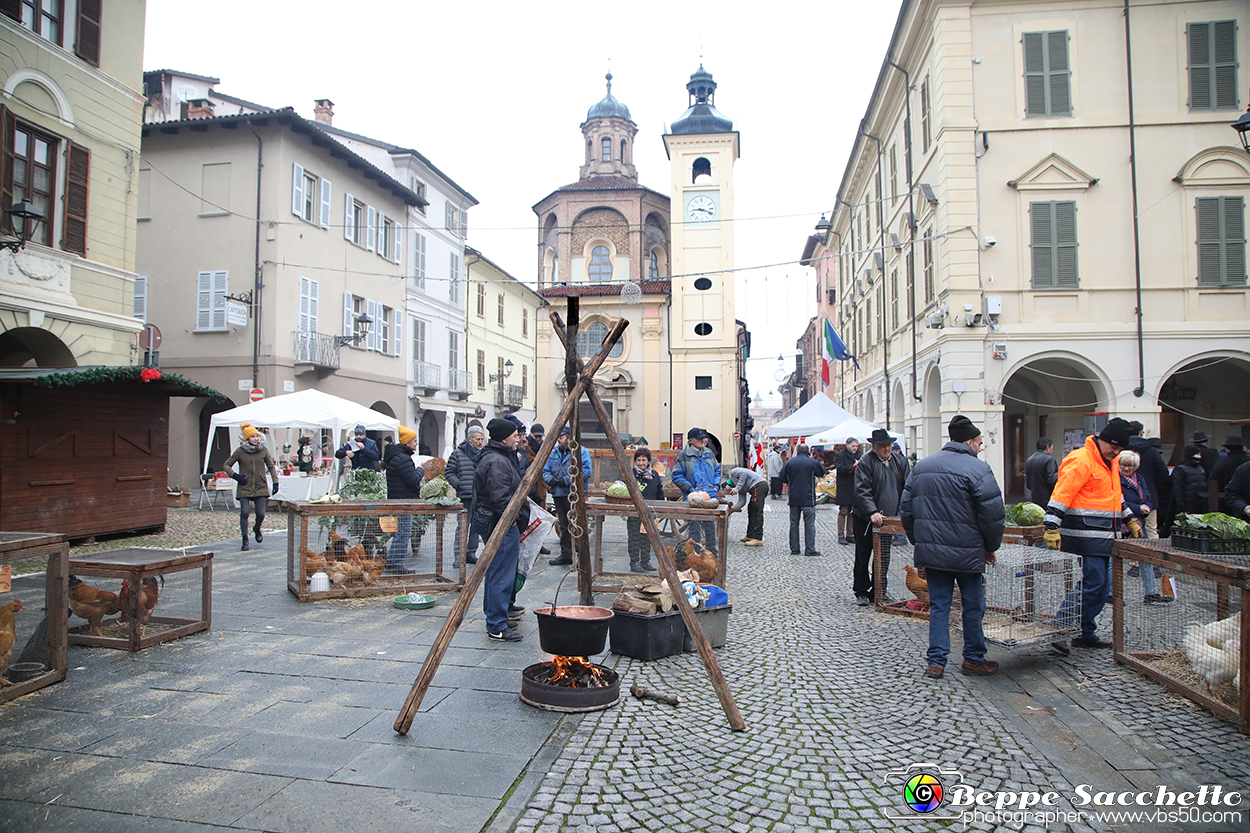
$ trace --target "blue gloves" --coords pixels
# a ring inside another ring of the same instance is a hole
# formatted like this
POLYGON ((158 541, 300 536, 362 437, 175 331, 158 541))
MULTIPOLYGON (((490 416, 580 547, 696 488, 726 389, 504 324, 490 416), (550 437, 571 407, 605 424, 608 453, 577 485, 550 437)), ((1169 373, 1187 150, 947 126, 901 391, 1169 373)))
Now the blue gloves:
POLYGON ((248 481, 247 477, 239 473, 231 473, 230 475, 238 484, 243 486, 247 485, 248 481))
POLYGON ((272 486, 272 490, 271 494, 276 495, 279 489, 279 485, 276 481, 272 486))

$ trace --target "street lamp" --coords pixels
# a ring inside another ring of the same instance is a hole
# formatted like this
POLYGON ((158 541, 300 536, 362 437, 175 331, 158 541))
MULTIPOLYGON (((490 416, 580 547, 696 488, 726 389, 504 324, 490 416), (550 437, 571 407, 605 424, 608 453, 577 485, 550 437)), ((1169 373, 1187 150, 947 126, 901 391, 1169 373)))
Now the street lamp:
POLYGON ((1247 112, 1242 114, 1240 118, 1231 125, 1234 130, 1238 132, 1243 149, 1250 153, 1250 107, 1247 112))
POLYGON ((8 209, 13 228, 17 235, 16 239, 8 239, 0 241, 0 246, 16 254, 29 240, 33 238, 35 225, 44 219, 42 213, 38 211, 29 199, 23 198, 8 209))
POLYGON ((494 383, 510 376, 514 366, 512 361, 509 358, 504 365, 505 371, 501 374, 490 374, 489 379, 490 383, 494 383))
POLYGON ((337 346, 340 347, 350 344, 355 345, 367 338, 369 327, 374 321, 367 313, 363 313, 354 320, 354 331, 352 335, 348 336, 335 336, 334 340, 337 346))

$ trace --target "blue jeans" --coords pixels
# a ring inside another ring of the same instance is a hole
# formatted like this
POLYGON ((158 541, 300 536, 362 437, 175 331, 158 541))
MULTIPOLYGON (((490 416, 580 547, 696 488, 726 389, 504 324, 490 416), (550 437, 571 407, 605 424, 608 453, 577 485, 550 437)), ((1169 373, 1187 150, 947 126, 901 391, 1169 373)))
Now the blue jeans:
POLYGON ((690 521, 689 526, 689 536, 698 545, 702 539, 702 546, 716 555, 718 554, 718 546, 716 530, 716 523, 712 521, 690 521))
POLYGON ((790 512, 789 544, 791 553, 799 553, 799 528, 800 518, 802 518, 804 536, 805 552, 810 554, 816 552, 815 539, 815 506, 799 506, 791 504, 789 508, 790 512))
POLYGON ((963 659, 973 663, 984 662, 987 648, 982 625, 985 608, 985 599, 983 575, 978 573, 938 570, 930 567, 926 569, 930 602, 929 621, 929 644, 927 659, 929 664, 945 667, 950 650, 949 616, 951 611, 954 585, 958 583, 962 599, 963 659))
POLYGON ((1158 595, 1159 593, 1157 578, 1155 574, 1156 568, 1150 564, 1139 564, 1140 568, 1140 576, 1144 595, 1158 595))
POLYGON ((1079 594, 1081 607, 1080 616, 1081 638, 1094 638, 1097 628, 1096 620, 1105 605, 1111 588, 1109 570, 1109 558, 1101 556, 1082 556, 1082 579, 1061 604, 1055 616, 1056 623, 1069 628, 1075 621, 1075 608, 1079 594))
MULTIPOLYGON (((515 587, 518 562, 520 533, 514 523, 508 530, 488 568, 483 580, 483 611, 486 617, 487 629, 489 633, 500 633, 508 627, 508 608, 512 600, 515 587)), ((483 529, 483 537, 490 537, 483 529)))
POLYGON ((397 519, 397 529, 388 546, 387 559, 387 569, 393 571, 405 570, 404 564, 410 548, 412 521, 412 515, 399 515, 397 519))

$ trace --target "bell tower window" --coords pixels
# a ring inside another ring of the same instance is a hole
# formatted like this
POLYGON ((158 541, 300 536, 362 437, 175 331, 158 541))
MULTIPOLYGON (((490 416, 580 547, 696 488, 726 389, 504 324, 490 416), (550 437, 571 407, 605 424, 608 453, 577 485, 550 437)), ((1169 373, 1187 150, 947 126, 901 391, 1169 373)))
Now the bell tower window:
POLYGON ((608 162, 612 161, 612 140, 608 137, 602 137, 602 145, 601 162, 608 162))
POLYGON ((596 246, 592 249, 589 270, 589 282, 594 283, 601 283, 610 282, 612 275, 612 266, 608 246, 596 246))
POLYGON ((705 157, 700 157, 694 161, 692 169, 692 183, 698 183, 701 177, 711 178, 711 162, 705 157))

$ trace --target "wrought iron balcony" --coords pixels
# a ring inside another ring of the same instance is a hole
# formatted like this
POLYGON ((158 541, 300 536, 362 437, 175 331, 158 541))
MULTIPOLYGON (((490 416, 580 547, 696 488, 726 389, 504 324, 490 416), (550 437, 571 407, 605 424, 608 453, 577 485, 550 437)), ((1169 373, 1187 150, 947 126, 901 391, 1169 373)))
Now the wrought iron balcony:
POLYGON ((413 365, 413 387, 422 388, 428 391, 438 390, 442 388, 441 376, 442 366, 429 362, 414 360, 413 365))
POLYGON ((295 341, 295 365, 311 365, 323 368, 336 369, 340 368, 340 346, 334 336, 315 332, 299 331, 293 333, 295 341))
POLYGON ((472 373, 468 371, 455 369, 449 369, 449 390, 453 395, 457 395, 462 399, 466 398, 471 393, 473 382, 472 373))
POLYGON ((495 394, 495 402, 496 406, 509 412, 519 409, 522 405, 524 400, 522 387, 518 385, 501 385, 496 387, 495 394))

